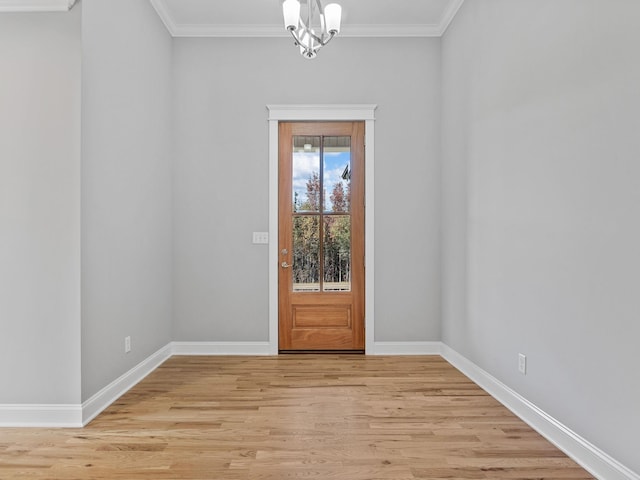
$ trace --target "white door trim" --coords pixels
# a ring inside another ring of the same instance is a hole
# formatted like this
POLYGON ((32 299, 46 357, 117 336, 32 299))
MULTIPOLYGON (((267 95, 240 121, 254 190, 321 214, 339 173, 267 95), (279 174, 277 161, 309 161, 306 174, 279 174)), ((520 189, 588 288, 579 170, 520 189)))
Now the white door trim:
POLYGON ((278 192, 278 122, 283 121, 365 121, 365 273, 365 353, 374 353, 374 204, 374 126, 376 105, 267 105, 269 126, 269 230, 270 234, 269 253, 269 352, 273 355, 278 355, 278 192))

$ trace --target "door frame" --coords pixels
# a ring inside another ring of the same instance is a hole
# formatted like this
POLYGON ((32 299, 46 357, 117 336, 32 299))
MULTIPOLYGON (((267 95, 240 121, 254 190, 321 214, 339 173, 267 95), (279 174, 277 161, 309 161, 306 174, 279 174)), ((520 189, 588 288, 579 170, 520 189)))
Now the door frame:
POLYGON ((365 354, 372 354, 374 350, 374 220, 374 133, 375 111, 378 105, 370 104, 357 105, 267 105, 269 128, 269 230, 270 234, 269 253, 269 354, 278 355, 278 273, 279 269, 278 242, 279 215, 278 210, 278 163, 279 143, 278 126, 280 121, 365 121, 365 354))

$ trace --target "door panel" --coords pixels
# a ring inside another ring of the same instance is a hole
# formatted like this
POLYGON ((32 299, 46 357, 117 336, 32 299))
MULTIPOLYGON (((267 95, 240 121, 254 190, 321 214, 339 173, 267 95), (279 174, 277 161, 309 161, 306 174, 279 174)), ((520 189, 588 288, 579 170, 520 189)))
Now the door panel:
POLYGON ((306 328, 320 328, 324 329, 337 328, 351 328, 351 305, 315 305, 311 306, 303 305, 298 305, 292 308, 293 317, 292 322, 293 329, 306 328))
POLYGON ((300 122, 296 123, 282 122, 279 126, 279 305, 279 351, 304 350, 364 350, 364 122, 300 122))

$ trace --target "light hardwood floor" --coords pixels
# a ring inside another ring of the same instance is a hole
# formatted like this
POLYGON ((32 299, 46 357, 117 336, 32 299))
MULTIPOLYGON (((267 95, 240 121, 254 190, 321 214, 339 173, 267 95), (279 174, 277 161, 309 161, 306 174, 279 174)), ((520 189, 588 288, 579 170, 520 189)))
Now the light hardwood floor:
POLYGON ((440 357, 374 357, 355 355, 285 355, 270 357, 172 357, 83 429, 0 429, 0 479, 277 479, 390 479, 586 479, 592 477, 440 357))

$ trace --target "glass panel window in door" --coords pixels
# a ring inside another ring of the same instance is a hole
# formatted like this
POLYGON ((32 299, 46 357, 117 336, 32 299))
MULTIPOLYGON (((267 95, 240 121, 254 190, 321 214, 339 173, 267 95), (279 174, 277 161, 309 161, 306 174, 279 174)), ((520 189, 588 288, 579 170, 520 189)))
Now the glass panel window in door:
POLYGON ((322 185, 324 196, 323 209, 325 213, 334 212, 350 212, 351 183, 351 150, 350 146, 351 140, 349 136, 328 137, 323 138, 323 180, 322 185))
POLYGON ((351 220, 350 215, 351 205, 351 138, 347 136, 328 136, 323 138, 322 159, 323 225, 323 246, 322 250, 323 256, 323 291, 351 291, 351 220))
POLYGON ((293 292, 315 292, 320 291, 320 228, 319 215, 304 215, 302 216, 294 216, 293 221, 293 263, 292 268, 293 292))
POLYGON ((293 143, 292 174, 292 192, 293 212, 320 212, 320 149, 321 137, 317 136, 293 136, 293 143))
POLYGON ((293 251, 292 280, 294 292, 351 292, 351 138, 347 136, 293 136, 292 175, 292 241, 293 251))
POLYGON ((327 215, 324 217, 323 270, 323 291, 351 291, 351 219, 349 215, 327 215))

